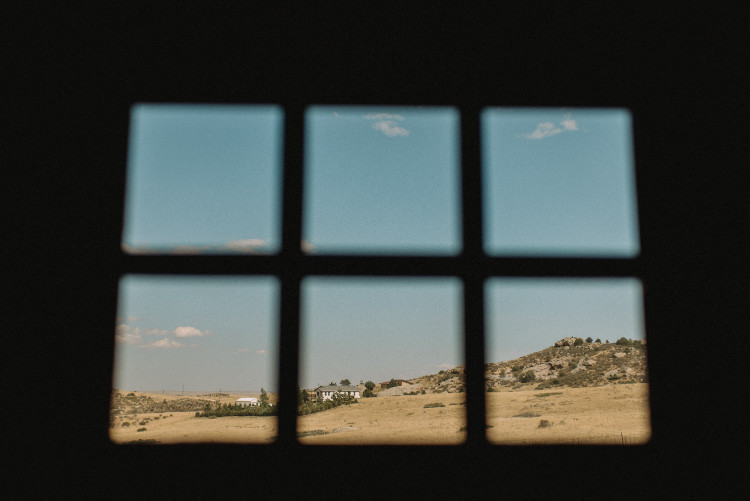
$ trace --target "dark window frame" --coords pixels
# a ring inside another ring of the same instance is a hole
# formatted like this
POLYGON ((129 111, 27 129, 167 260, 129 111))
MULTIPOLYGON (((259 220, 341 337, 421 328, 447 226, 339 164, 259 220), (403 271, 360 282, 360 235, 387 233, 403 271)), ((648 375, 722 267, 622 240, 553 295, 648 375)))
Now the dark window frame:
POLYGON ((297 418, 296 406, 300 351, 300 333, 301 283, 306 276, 456 277, 462 282, 463 295, 464 359, 466 370, 467 446, 482 447, 489 445, 485 431, 485 400, 484 377, 486 326, 485 319, 485 283, 487 279, 501 277, 589 278, 599 277, 639 279, 646 290, 646 278, 642 260, 644 239, 640 237, 641 253, 628 258, 544 257, 521 257, 489 256, 484 252, 480 114, 484 106, 459 105, 461 173, 460 178, 462 251, 456 256, 385 255, 307 255, 301 250, 304 177, 304 140, 305 106, 299 103, 283 104, 283 180, 281 249, 274 255, 139 255, 120 252, 119 277, 131 274, 273 276, 280 282, 278 382, 279 386, 279 408, 278 437, 270 446, 304 447, 296 439, 297 418))

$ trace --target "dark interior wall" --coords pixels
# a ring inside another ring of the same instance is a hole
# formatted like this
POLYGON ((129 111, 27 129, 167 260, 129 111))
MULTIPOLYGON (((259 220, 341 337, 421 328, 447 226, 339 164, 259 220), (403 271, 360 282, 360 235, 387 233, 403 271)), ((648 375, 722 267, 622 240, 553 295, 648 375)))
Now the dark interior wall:
POLYGON ((744 382, 733 359, 747 346, 744 314, 738 308, 744 283, 739 267, 745 250, 738 242, 745 225, 739 175, 749 159, 736 125, 742 123, 740 67, 746 64, 737 36, 737 14, 728 7, 644 8, 623 5, 586 9, 579 5, 486 8, 379 5, 365 12, 345 6, 267 7, 240 10, 157 6, 145 4, 89 9, 24 10, 5 17, 8 54, 4 72, 11 84, 12 121, 6 137, 11 157, 6 169, 14 174, 8 214, 13 231, 9 284, 20 284, 21 300, 12 315, 21 328, 11 333, 11 366, 23 389, 15 405, 38 427, 11 434, 20 467, 34 467, 41 485, 57 491, 117 492, 123 495, 230 492, 249 484, 268 492, 283 492, 315 481, 328 473, 346 471, 351 483, 368 486, 371 492, 409 497, 435 494, 483 497, 482 493, 540 495, 557 488, 567 493, 572 479, 586 492, 620 496, 651 491, 719 494, 737 482, 729 452, 743 426, 731 410, 744 382), (138 101, 316 104, 447 104, 463 106, 625 106, 634 114, 654 433, 653 441, 644 447, 418 448, 263 448, 219 446, 124 448, 108 444, 107 422, 129 105, 138 101), (49 394, 49 402, 41 412, 29 395, 49 394), (413 473, 388 480, 383 472, 395 468, 413 473))

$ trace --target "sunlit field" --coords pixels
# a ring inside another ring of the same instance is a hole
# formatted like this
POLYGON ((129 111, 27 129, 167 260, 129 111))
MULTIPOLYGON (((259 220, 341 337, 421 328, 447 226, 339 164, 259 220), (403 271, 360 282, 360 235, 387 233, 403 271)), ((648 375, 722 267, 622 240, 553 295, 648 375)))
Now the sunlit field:
POLYGON ((633 445, 646 443, 651 438, 651 430, 647 383, 617 384, 597 387, 518 391, 497 393, 488 393, 487 410, 488 439, 491 443, 513 445, 540 444, 618 444, 633 445))
MULTIPOLYGON (((592 444, 635 445, 647 442, 651 435, 647 384, 616 384, 597 387, 506 391, 487 393, 487 438, 492 443, 502 445, 561 444, 592 444)), ((393 396, 361 399, 355 404, 343 406, 298 418, 298 435, 300 443, 308 445, 449 445, 461 443, 466 439, 464 393, 442 393, 436 394, 393 396)), ((213 418, 195 417, 195 412, 124 414, 115 418, 109 435, 114 443, 146 442, 167 444, 204 442, 261 444, 273 442, 277 434, 277 417, 227 417, 213 418)), ((227 402, 232 402, 235 396, 227 396, 227 402)), ((162 395, 155 394, 153 399, 162 399, 162 395)))

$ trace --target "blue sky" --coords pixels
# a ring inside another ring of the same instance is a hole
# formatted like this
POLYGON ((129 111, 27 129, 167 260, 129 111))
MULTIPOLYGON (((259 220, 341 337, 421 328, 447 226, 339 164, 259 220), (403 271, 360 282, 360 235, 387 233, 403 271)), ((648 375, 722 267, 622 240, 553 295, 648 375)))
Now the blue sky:
MULTIPOLYGON (((422 253, 448 255, 460 252, 460 186, 459 113, 453 108, 309 107, 306 117, 303 249, 319 253, 422 253)), ((283 113, 273 106, 137 105, 132 110, 123 250, 144 253, 253 253, 278 251, 283 113)), ((486 251, 498 255, 631 256, 639 252, 629 116, 624 110, 494 108, 482 114, 486 251)), ((276 389, 277 282, 271 278, 131 277, 122 280, 116 332, 115 387, 132 390, 237 390, 253 392, 276 389)), ((301 386, 311 386, 348 377, 352 382, 416 377, 463 363, 461 321, 461 283, 452 279, 310 278, 303 282, 301 386)), ((607 339, 643 337, 640 284, 633 280, 492 280, 487 283, 488 361, 506 360, 542 349, 569 335, 607 339)))
POLYGON ((496 108, 485 110, 482 116, 483 135, 483 161, 486 243, 488 253, 503 255, 609 256, 630 257, 638 254, 639 248, 631 124, 630 114, 625 110, 575 109, 513 109, 496 108))
POLYGON ((119 306, 115 332, 116 352, 114 387, 133 391, 168 390, 204 391, 235 390, 259 392, 261 387, 271 392, 276 389, 278 348, 277 340, 278 282, 272 277, 187 277, 131 275, 121 279, 119 306))
POLYGON ((135 105, 131 113, 125 221, 122 243, 125 249, 132 252, 172 252, 200 253, 267 252, 277 250, 280 242, 279 215, 283 116, 280 108, 271 106, 163 105, 135 105))
POLYGON ((608 279, 596 278, 574 279, 494 278, 487 282, 485 292, 487 333, 486 344, 486 357, 489 362, 495 362, 513 359, 550 346, 563 337, 598 338, 603 342, 615 342, 622 337, 629 339, 645 339, 642 284, 636 279, 608 279))
POLYGON ((302 292, 303 298, 301 344, 301 381, 306 388, 347 378, 353 383, 371 380, 377 383, 392 379, 407 379, 433 373, 462 364, 462 337, 461 288, 458 279, 432 278, 424 279, 374 278, 313 278, 304 280, 302 292))
POLYGON ((459 187, 460 151, 458 147, 459 114, 453 108, 350 108, 314 107, 307 112, 306 177, 304 236, 319 252, 422 253, 454 254, 460 251, 461 236, 459 187))

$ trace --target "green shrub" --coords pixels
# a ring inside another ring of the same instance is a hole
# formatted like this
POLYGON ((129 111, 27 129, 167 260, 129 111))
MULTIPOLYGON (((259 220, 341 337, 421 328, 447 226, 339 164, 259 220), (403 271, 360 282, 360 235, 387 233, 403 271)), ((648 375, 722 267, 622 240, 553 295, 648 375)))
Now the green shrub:
POLYGON ((586 343, 590 343, 589 344, 593 342, 593 339, 591 337, 587 337, 586 342, 586 343))
POLYGON ((524 383, 530 382, 535 380, 536 376, 534 372, 532 371, 526 371, 518 376, 518 378, 519 382, 524 383))
POLYGON ((445 404, 437 402, 435 403, 429 403, 425 405, 424 404, 424 408, 430 408, 445 407, 445 404))
POLYGON ((584 344, 584 340, 581 338, 577 338, 574 343, 573 346, 580 346, 584 344))
POLYGON ((141 428, 140 428, 136 431, 138 432, 142 432, 147 430, 147 428, 143 427, 141 428))

